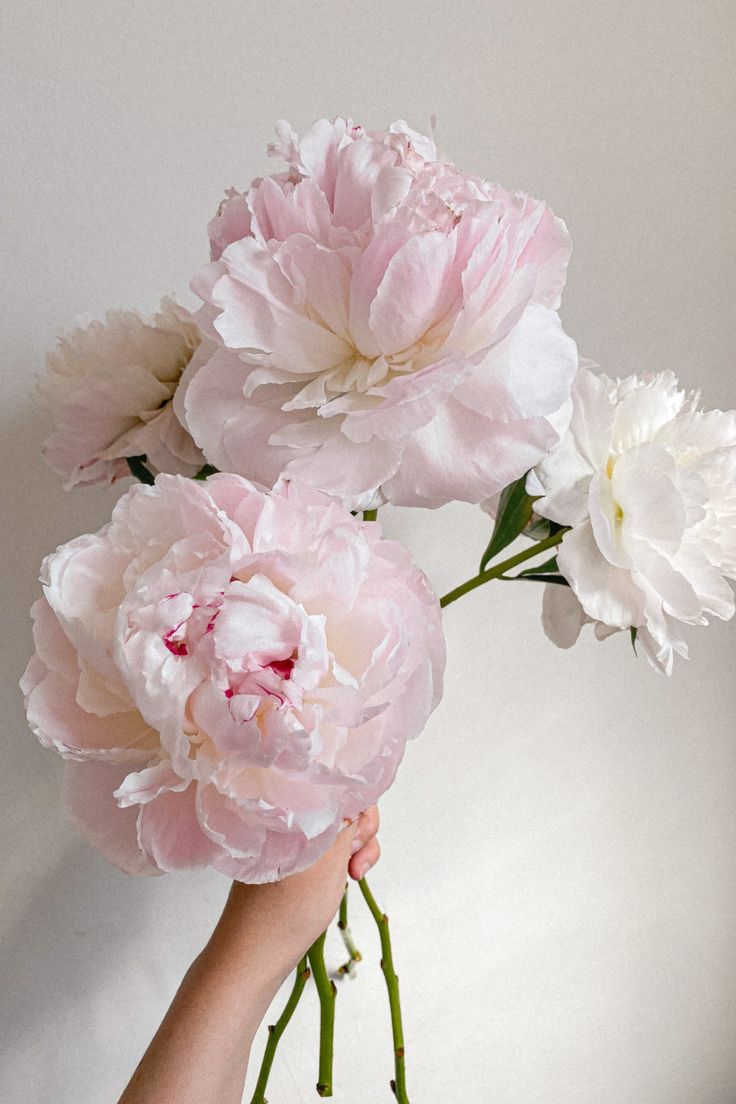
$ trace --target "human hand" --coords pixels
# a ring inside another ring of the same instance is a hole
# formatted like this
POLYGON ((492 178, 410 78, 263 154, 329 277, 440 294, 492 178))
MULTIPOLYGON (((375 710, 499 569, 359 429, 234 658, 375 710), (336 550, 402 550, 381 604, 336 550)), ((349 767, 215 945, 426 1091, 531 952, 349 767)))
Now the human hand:
POLYGON ((373 805, 340 833, 332 847, 312 866, 279 882, 257 885, 234 882, 224 912, 213 937, 214 941, 224 940, 235 945, 258 946, 273 975, 271 982, 278 986, 335 917, 345 887, 346 875, 358 881, 379 859, 380 845, 376 836, 379 824, 378 808, 373 805))
POLYGON ((257 885, 234 882, 222 915, 209 942, 191 966, 165 1018, 118 1104, 217 1103, 224 1104, 241 1100, 250 1047, 259 1024, 281 984, 333 919, 344 891, 346 875, 359 880, 376 862, 381 852, 376 837, 379 820, 375 805, 342 831, 330 850, 314 865, 277 883, 257 885))

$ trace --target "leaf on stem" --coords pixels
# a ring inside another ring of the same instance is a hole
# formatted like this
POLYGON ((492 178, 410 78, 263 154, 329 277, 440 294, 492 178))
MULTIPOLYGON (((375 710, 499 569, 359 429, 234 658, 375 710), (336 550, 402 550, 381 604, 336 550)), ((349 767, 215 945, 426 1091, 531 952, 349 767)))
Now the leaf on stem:
POLYGON ((559 574, 540 574, 532 572, 526 572, 513 576, 505 576, 504 578, 508 580, 536 581, 558 585, 569 586, 567 579, 563 576, 559 574))
POLYGON ((532 517, 534 498, 526 492, 526 474, 505 489, 500 496, 498 512, 490 541, 482 557, 479 570, 483 572, 490 561, 512 542, 528 525, 532 517))
POLYGON ((530 567, 525 570, 521 571, 517 577, 536 576, 546 574, 558 574, 559 572, 557 557, 553 556, 542 564, 537 566, 530 567))
POLYGON ((569 586, 569 582, 559 571, 557 556, 553 556, 542 564, 528 568, 509 578, 522 579, 529 581, 536 581, 558 585, 569 586))

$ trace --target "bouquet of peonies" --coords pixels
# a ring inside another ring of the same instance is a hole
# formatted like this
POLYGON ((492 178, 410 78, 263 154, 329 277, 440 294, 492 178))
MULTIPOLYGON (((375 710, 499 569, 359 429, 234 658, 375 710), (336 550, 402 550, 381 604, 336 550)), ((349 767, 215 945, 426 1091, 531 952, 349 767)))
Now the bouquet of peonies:
MULTIPOLYGON (((554 642, 568 648, 588 621, 600 639, 625 630, 655 668, 671 673, 674 653, 688 654, 681 627, 733 616, 736 569, 736 412, 703 412, 670 372, 613 381, 579 358, 557 315, 571 249, 567 228, 543 203, 460 171, 403 121, 375 133, 342 118, 318 121, 301 139, 283 122, 269 151, 287 168, 227 194, 209 225, 211 261, 191 281, 203 304, 194 316, 167 299, 152 319, 117 311, 62 338, 40 386, 56 421, 44 455, 69 488, 135 476, 140 481, 119 498, 108 526, 59 547, 42 565, 43 596, 33 606, 35 651, 22 681, 29 722, 40 741, 65 757, 68 807, 80 831, 111 861, 128 873, 151 874, 209 865, 242 882, 275 881, 310 865, 329 848, 346 819, 354 818, 392 785, 407 740, 419 733, 441 697, 444 657, 441 609, 493 578, 543 583, 543 627, 554 642), (478 573, 439 600, 402 545, 384 538, 375 517, 382 504, 436 507, 454 500, 482 506, 495 520, 478 573), (510 556, 508 547, 522 535, 530 542, 510 556)), ((363 879, 360 887, 379 928, 394 1036, 396 1099, 407 1102, 402 1018, 386 919, 363 879)), ((253 1103, 262 1104, 275 1047, 305 983, 301 968, 283 1018, 271 1033, 253 1103)), ((330 1014, 322 1017, 318 1094, 332 1096, 330 1014)), ((335 1000, 318 944, 310 955, 324 1008, 335 1000)), ((338 918, 352 964, 359 956, 349 935, 346 898, 338 918)))

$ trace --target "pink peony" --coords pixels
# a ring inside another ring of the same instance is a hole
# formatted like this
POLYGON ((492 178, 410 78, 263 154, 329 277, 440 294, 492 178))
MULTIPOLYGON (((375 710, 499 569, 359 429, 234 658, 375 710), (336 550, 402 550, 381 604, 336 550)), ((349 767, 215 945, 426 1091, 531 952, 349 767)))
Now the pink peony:
POLYGON ((434 142, 397 121, 388 132, 370 133, 344 119, 318 121, 300 141, 284 123, 279 126, 280 142, 269 151, 287 160, 288 171, 256 181, 246 195, 230 192, 210 225, 212 262, 191 285, 204 301, 199 322, 222 347, 210 360, 187 373, 176 407, 212 464, 272 485, 282 474, 339 496, 355 508, 386 502, 434 507, 451 500, 482 501, 530 469, 558 438, 560 412, 565 410, 577 361, 574 343, 562 330, 557 312, 571 247, 565 225, 542 203, 468 175, 438 157, 434 142))
POLYGON ((190 313, 166 298, 156 316, 148 322, 135 312, 109 311, 104 322, 96 321, 61 338, 56 351, 47 357, 47 374, 38 387, 54 415, 55 429, 45 444, 44 454, 51 467, 67 480, 66 487, 112 481, 131 474, 125 458, 146 455, 150 469, 193 476, 206 461, 175 413, 171 401, 183 371, 200 347, 201 334, 190 313))
POLYGON ((285 484, 266 494, 238 476, 221 474, 201 484, 178 476, 159 476, 154 487, 135 486, 117 503, 109 526, 62 546, 43 563, 44 596, 33 606, 36 650, 22 681, 30 724, 43 744, 56 748, 68 761, 68 800, 81 831, 106 857, 128 872, 153 873, 209 864, 233 878, 251 882, 274 880, 308 866, 327 849, 344 822, 378 799, 393 780, 407 740, 418 734, 441 696, 444 648, 438 600, 401 545, 382 539, 377 524, 361 522, 321 493, 285 484))

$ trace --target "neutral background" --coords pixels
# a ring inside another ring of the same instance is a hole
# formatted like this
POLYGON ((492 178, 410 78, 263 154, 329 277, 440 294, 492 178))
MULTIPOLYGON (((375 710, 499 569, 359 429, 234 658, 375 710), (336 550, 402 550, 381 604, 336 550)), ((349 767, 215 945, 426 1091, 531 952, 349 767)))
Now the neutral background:
MULTIPOLYGON (((7 1104, 96 1104, 116 1099, 187 966, 210 931, 228 887, 217 875, 132 880, 110 868, 72 834, 59 803, 59 761, 27 732, 16 682, 31 646, 27 610, 37 592, 37 564, 57 543, 105 522, 115 491, 64 492, 38 456, 46 425, 30 399, 31 380, 59 328, 114 305, 153 309, 162 293, 181 291, 206 254, 205 226, 224 189, 269 169, 264 152, 275 120, 285 116, 300 130, 319 115, 347 114, 376 128, 404 115, 419 130, 436 113, 441 145, 462 167, 545 198, 568 221, 576 244, 562 316, 583 352, 615 372, 672 368, 712 406, 734 406, 733 145, 735 17, 731 0, 435 2, 183 1, 17 0, 5 8, 2 148, 6 172, 2 374, 3 679, 2 808, 2 1000, 0 1098, 7 1104)), ((692 633, 693 658, 666 681, 635 660, 625 637, 561 653, 545 640, 539 622, 540 591, 495 586, 447 610, 449 662, 446 696, 383 804, 383 859, 372 885, 392 917, 405 1009, 412 1104, 732 1104, 736 1095, 736 739, 734 730, 736 627, 719 625, 692 633)), ((353 921, 367 961, 339 995, 335 1099, 350 1104, 389 1104, 390 1035, 374 930, 355 900, 353 921)), ((456 506, 438 512, 386 511, 386 529, 406 540, 441 592, 471 573, 487 536, 488 522, 476 508, 456 506)), ((316 1100, 316 1004, 310 993, 283 1045, 268 1095, 273 1104, 316 1100)))

